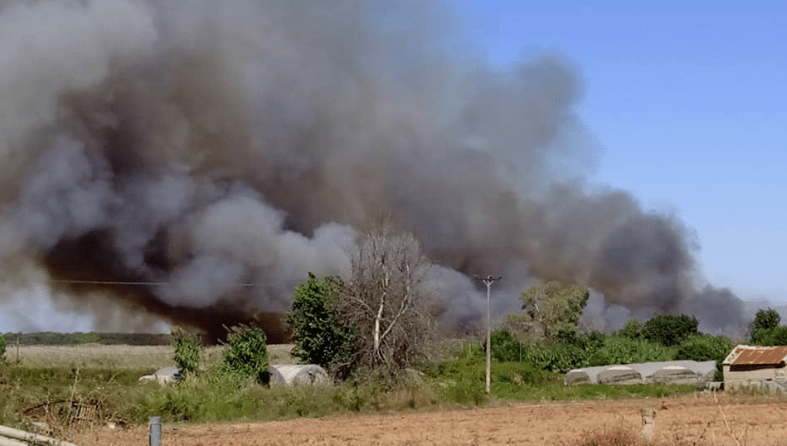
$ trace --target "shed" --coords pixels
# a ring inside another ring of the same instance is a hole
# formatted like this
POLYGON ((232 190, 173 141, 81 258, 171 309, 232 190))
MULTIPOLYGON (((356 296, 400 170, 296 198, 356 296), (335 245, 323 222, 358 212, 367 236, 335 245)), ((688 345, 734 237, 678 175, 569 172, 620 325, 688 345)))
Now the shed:
POLYGON ((787 391, 787 346, 775 346, 767 347, 759 346, 737 345, 723 362, 724 385, 726 389, 733 389, 742 386, 787 391))

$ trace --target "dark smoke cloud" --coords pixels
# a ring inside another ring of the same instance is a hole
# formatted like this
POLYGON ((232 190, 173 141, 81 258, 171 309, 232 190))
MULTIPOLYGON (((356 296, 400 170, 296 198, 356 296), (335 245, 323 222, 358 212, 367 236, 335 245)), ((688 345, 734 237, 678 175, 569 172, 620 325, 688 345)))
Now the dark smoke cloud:
POLYGON ((503 274, 507 279, 495 285, 496 312, 515 311, 519 292, 534 281, 555 279, 592 286, 602 324, 624 316, 691 311, 709 331, 741 327, 740 301, 726 290, 699 288, 692 237, 677 217, 646 213, 630 195, 621 191, 588 192, 582 184, 599 160, 599 149, 573 111, 583 92, 576 68, 558 55, 541 55, 500 70, 487 69, 471 47, 456 43, 444 3, 329 0, 305 2, 131 0, 27 1, 0 2, 0 255, 4 284, 19 291, 11 294, 24 300, 24 290, 43 286, 59 307, 94 313, 97 328, 134 329, 163 320, 197 326, 213 334, 258 312, 285 312, 294 288, 309 273, 346 274, 356 232, 376 215, 389 214, 400 227, 417 232, 435 265, 430 280, 446 323, 471 323, 480 316, 486 300, 470 278, 474 274, 503 274))

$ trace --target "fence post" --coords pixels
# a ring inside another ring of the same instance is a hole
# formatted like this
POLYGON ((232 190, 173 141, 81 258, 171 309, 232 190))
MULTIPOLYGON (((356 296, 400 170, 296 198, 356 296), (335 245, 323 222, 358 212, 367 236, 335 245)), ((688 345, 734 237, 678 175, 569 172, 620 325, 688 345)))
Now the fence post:
POLYGON ((649 442, 653 440, 654 436, 655 426, 655 410, 651 408, 641 408, 642 425, 641 436, 644 440, 649 442))
POLYGON ((149 438, 149 446, 161 446, 161 421, 160 417, 150 417, 149 420, 150 425, 149 438))

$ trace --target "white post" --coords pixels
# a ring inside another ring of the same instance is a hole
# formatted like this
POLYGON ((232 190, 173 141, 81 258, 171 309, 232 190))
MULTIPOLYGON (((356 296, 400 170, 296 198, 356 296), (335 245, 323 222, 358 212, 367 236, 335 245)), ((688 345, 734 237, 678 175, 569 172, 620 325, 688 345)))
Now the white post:
POLYGON ((150 425, 149 438, 149 446, 161 446, 161 421, 160 417, 150 417, 149 420, 150 425))

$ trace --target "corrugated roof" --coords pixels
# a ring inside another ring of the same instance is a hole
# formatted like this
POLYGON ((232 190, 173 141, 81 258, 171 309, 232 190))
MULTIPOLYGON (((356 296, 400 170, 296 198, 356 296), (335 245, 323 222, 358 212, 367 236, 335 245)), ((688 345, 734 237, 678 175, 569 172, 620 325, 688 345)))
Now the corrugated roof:
POLYGON ((783 363, 787 363, 787 346, 781 346, 765 347, 759 346, 737 345, 724 361, 724 365, 778 365, 783 363))

